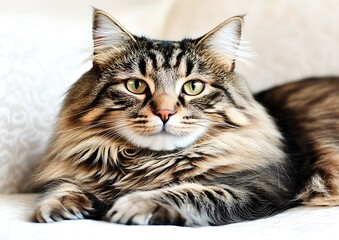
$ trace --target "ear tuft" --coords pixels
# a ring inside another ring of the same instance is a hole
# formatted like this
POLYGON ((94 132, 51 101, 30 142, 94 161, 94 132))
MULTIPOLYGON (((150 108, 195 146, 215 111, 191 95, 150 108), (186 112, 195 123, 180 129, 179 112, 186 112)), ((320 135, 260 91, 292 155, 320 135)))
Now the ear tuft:
POLYGON ((117 51, 129 41, 135 41, 135 40, 132 34, 128 32, 125 28, 112 17, 108 14, 102 10, 94 9, 93 16, 93 28, 92 35, 93 33, 94 51, 94 55, 98 55, 105 52, 109 50, 112 51, 117 51))
POLYGON ((207 47, 208 51, 211 51, 212 55, 216 57, 221 61, 229 66, 229 70, 233 68, 234 61, 241 61, 246 62, 246 58, 251 58, 252 56, 251 51, 242 44, 244 44, 241 39, 242 34, 243 20, 243 16, 236 16, 227 20, 220 24, 215 28, 202 37, 198 44, 202 44, 207 47))

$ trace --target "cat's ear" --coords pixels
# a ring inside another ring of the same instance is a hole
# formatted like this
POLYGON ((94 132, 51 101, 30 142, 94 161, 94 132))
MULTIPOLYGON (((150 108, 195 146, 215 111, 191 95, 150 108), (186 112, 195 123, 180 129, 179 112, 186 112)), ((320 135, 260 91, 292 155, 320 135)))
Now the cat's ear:
POLYGON ((220 61, 227 66, 230 71, 232 71, 234 67, 234 62, 237 60, 242 60, 243 54, 241 50, 241 41, 243 22, 243 16, 235 16, 223 22, 216 27, 205 35, 199 40, 198 45, 202 45, 204 50, 208 50, 206 52, 211 54, 211 56, 216 57, 218 61, 220 61))
POLYGON ((122 49, 121 48, 132 41, 136 41, 132 34, 128 32, 125 28, 112 17, 108 14, 102 10, 94 9, 93 16, 93 28, 92 32, 94 45, 94 61, 99 61, 99 62, 104 60, 105 56, 107 57, 109 53, 113 53, 118 51, 122 49))

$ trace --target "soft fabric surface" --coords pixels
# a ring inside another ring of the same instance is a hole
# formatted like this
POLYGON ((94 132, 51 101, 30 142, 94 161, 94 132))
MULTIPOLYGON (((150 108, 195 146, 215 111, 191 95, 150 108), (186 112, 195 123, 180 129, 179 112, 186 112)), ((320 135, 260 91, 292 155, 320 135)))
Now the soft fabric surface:
MULTIPOLYGON (((156 38, 169 39, 178 39, 184 36, 196 37, 207 32, 227 18, 234 15, 246 13, 244 35, 258 56, 252 60, 252 66, 237 65, 237 70, 246 77, 252 90, 256 91, 291 80, 318 75, 339 75, 339 27, 339 5, 337 0, 286 0, 282 1, 264 0, 207 0, 117 0, 111 1, 89 0, 12 0, 8 1, 0 0, 0 173, 0 193, 15 193, 24 191, 27 183, 47 144, 63 95, 69 86, 78 79, 80 75, 91 67, 90 61, 85 61, 91 54, 91 6, 107 11, 132 32, 156 38)), ((5 195, 0 195, 0 239, 117 239, 210 239, 214 238, 227 239, 231 238, 240 239, 316 239, 330 237, 336 239, 339 222, 339 207, 312 208, 300 207, 267 219, 219 227, 187 228, 168 226, 125 226, 89 220, 77 221, 68 221, 52 224, 41 224, 29 222, 36 202, 36 195, 5 195)))
POLYGON ((8 240, 29 239, 39 240, 40 239, 80 239, 84 240, 89 239, 149 239, 147 240, 158 239, 228 239, 232 238, 237 239, 322 239, 329 237, 336 239, 339 222, 339 207, 321 207, 317 208, 299 207, 266 219, 215 227, 206 227, 194 228, 170 226, 128 226, 92 220, 65 221, 46 224, 30 222, 36 202, 37 195, 27 194, 16 194, 14 195, 0 195, 0 239, 8 240))

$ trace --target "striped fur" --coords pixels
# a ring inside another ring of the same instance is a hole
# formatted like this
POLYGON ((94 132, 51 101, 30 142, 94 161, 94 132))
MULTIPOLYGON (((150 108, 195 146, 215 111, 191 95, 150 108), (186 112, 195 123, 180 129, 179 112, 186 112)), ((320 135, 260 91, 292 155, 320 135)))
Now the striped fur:
MULTIPOLYGON (((37 171, 33 186, 36 191, 43 192, 36 214, 38 222, 51 222, 66 219, 92 218, 127 224, 169 224, 191 226, 219 225, 268 216, 286 209, 302 201, 310 203, 323 201, 313 197, 315 185, 332 197, 329 187, 323 181, 337 181, 335 169, 332 178, 323 178, 319 171, 308 171, 300 175, 296 165, 305 168, 310 166, 294 159, 286 142, 285 129, 279 129, 263 107, 255 100, 242 77, 233 71, 235 62, 241 58, 241 37, 242 17, 230 18, 200 39, 187 39, 177 42, 153 40, 132 35, 106 13, 95 9, 93 20, 93 34, 94 44, 93 67, 78 80, 69 90, 58 118, 55 131, 46 154, 37 171), (190 81, 200 81, 204 87, 200 94, 193 96, 183 90, 183 86, 190 81), (139 95, 130 91, 126 84, 132 78, 147 84, 146 90, 139 95), (217 46, 223 43, 219 51, 217 46)), ((335 140, 323 148, 319 143, 319 151, 327 155, 315 165, 326 173, 335 162, 338 144, 335 140)), ((257 96, 265 105, 265 99, 272 99, 265 107, 273 106, 277 90, 272 90, 272 98, 269 92, 257 96)), ((291 108, 297 111, 298 107, 291 102, 291 108)), ((282 100, 276 99, 277 105, 282 100)))
POLYGON ((281 130, 284 134, 286 149, 291 157, 292 162, 298 169, 296 177, 302 186, 306 184, 297 197, 303 204, 310 205, 339 205, 339 134, 339 77, 324 77, 322 78, 310 78, 303 81, 292 83, 257 94, 257 99, 269 109, 269 113, 277 120, 281 130))

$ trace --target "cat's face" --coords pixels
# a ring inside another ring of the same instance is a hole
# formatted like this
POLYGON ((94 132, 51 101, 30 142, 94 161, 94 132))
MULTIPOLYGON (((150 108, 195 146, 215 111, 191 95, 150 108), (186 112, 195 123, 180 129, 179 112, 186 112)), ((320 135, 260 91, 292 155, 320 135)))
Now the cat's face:
POLYGON ((81 100, 87 107, 80 110, 87 113, 82 115, 81 122, 90 130, 94 129, 108 138, 124 139, 135 146, 155 150, 171 150, 186 147, 206 136, 212 135, 219 131, 219 127, 223 129, 229 129, 236 128, 243 124, 246 119, 241 113, 242 105, 234 100, 239 90, 238 82, 232 80, 234 64, 238 51, 242 21, 240 17, 232 18, 201 38, 193 40, 187 39, 178 42, 150 40, 146 38, 133 36, 104 12, 96 11, 94 15, 94 27, 93 31, 94 41, 94 64, 97 68, 98 78, 87 87, 89 102, 81 100))
POLYGON ((132 142, 136 146, 149 148, 153 150, 172 150, 190 145, 206 132, 210 125, 210 119, 204 112, 208 104, 210 104, 216 96, 210 85, 213 79, 206 72, 204 64, 198 61, 192 45, 189 41, 180 43, 174 42, 158 42, 145 39, 137 39, 138 43, 137 48, 120 54, 119 60, 115 59, 103 72, 103 81, 112 81, 113 85, 107 89, 108 97, 106 107, 119 108, 119 114, 113 114, 116 127, 120 135, 132 142))

